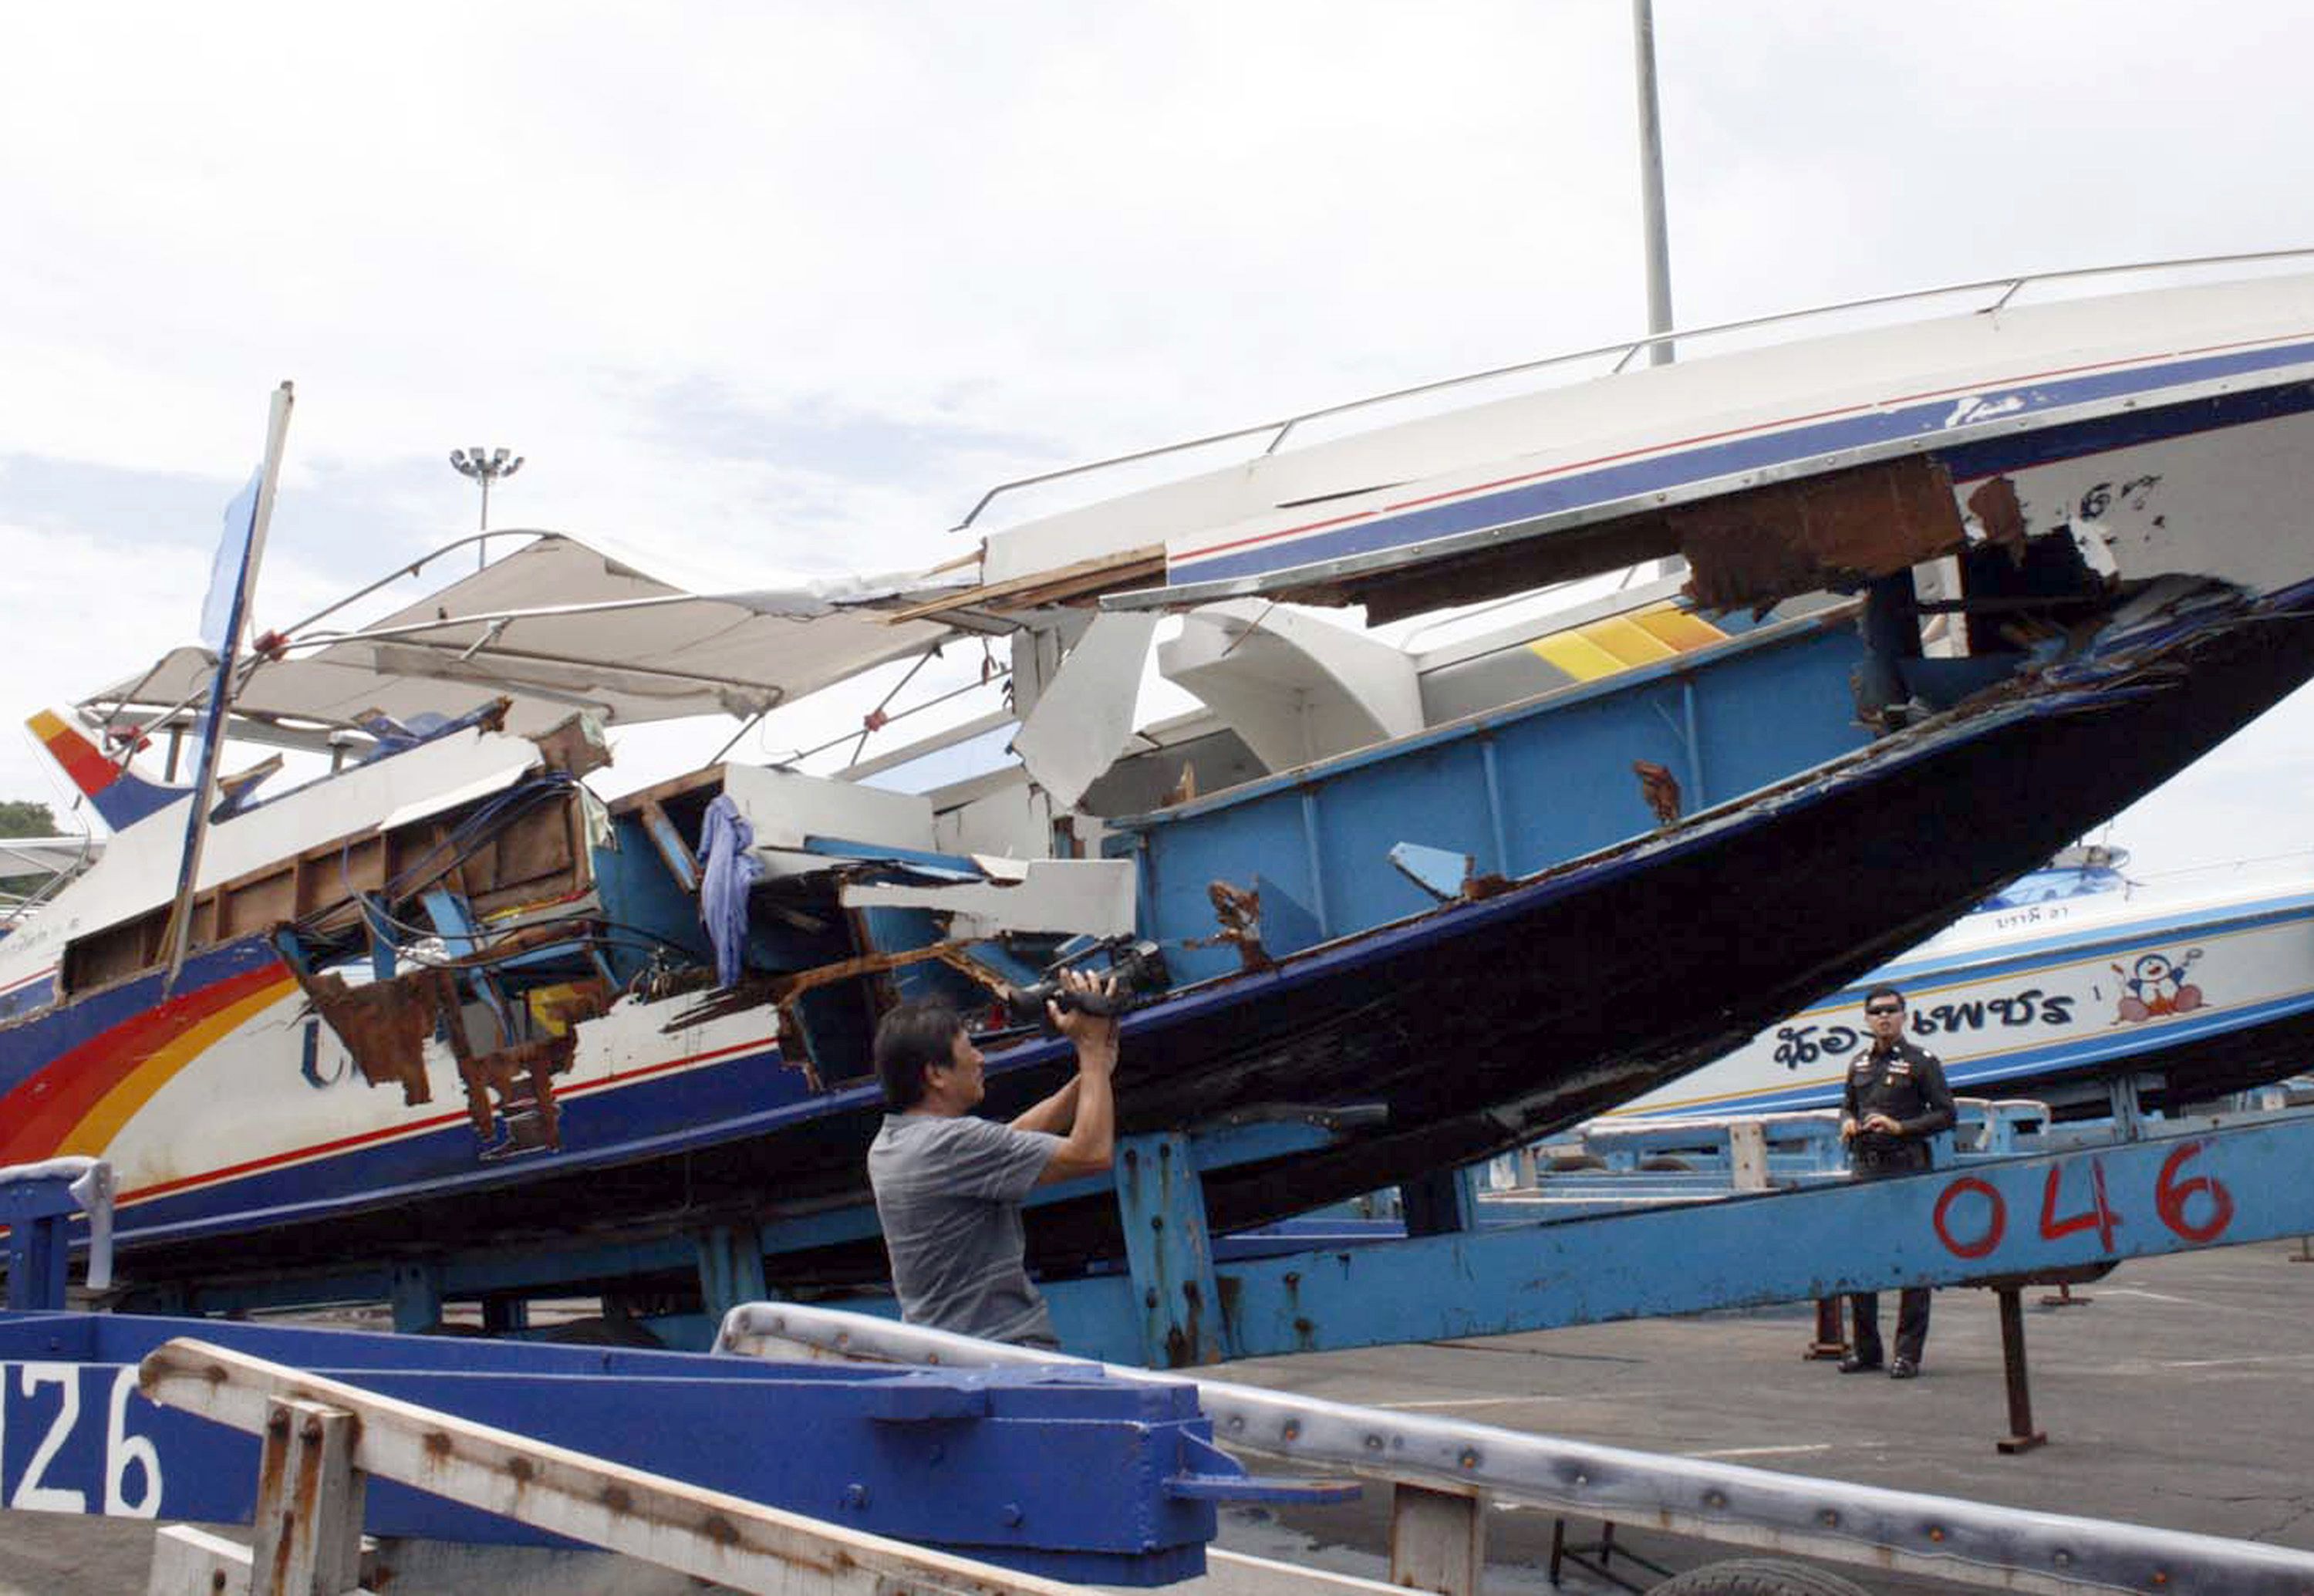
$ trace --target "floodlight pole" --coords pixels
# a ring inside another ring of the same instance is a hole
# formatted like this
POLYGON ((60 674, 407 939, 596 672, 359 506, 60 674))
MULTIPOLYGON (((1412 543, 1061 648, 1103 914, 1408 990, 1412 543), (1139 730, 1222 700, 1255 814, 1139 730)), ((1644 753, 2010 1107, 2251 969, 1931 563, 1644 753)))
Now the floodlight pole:
MULTIPOLYGON (((490 490, 493 481, 513 476, 525 463, 524 456, 513 455, 504 447, 487 450, 480 445, 466 449, 454 449, 448 457, 455 470, 480 485, 481 512, 477 533, 487 533, 490 490)), ((478 570, 487 564, 487 536, 477 541, 478 570)))
MULTIPOLYGON (((1673 327, 1660 119, 1656 87, 1652 0, 1633 0, 1633 13, 1649 334, 1659 336, 1673 327)), ((1654 366, 1672 362, 1674 347, 1666 341, 1650 344, 1647 359, 1654 366)))

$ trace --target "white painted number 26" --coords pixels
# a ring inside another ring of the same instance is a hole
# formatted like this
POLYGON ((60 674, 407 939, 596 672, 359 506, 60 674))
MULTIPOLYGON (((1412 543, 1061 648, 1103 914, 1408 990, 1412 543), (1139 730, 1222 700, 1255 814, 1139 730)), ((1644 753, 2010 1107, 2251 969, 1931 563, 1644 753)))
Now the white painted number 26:
MULTIPOLYGON (((57 1406, 13 1483, 0 1479, 6 1506, 21 1510, 85 1513, 91 1511, 86 1490, 51 1482, 50 1473, 82 1418, 80 1364, 29 1362, 15 1366, 15 1381, 7 1380, 8 1366, 0 1365, 0 1464, 5 1464, 8 1420, 32 1421, 38 1394, 49 1388, 57 1393, 57 1406)), ((120 1369, 114 1376, 104 1408, 102 1512, 113 1516, 156 1518, 163 1488, 158 1451, 149 1438, 128 1433, 128 1407, 137 1389, 135 1369, 120 1369)))

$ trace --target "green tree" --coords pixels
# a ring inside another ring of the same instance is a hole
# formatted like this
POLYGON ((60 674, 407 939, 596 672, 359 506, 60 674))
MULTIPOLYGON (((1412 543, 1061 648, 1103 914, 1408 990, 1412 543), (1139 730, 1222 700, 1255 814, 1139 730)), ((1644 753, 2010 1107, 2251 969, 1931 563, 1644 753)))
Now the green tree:
POLYGON ((30 800, 0 800, 0 837, 34 837, 58 835, 58 824, 49 804, 30 800))
MULTIPOLYGON (((49 804, 29 800, 0 800, 0 837, 49 837, 58 833, 59 825, 49 804)), ((0 896, 13 897, 32 890, 41 885, 45 877, 38 876, 0 877, 0 896)))

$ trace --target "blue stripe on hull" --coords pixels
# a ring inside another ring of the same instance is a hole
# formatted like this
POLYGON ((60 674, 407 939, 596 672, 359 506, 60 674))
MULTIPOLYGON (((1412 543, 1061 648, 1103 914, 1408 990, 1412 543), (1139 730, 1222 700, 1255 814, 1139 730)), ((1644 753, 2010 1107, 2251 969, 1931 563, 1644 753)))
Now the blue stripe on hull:
MULTIPOLYGON (((157 1007, 162 1001, 162 974, 158 970, 0 1027, 0 1095, 4 1095, 34 1076, 50 1062, 157 1007)), ((189 960, 180 978, 175 997, 184 1001, 197 1000, 202 988, 279 959, 270 944, 261 939, 248 939, 208 950, 189 960)))
MULTIPOLYGON (((2098 1036, 2044 1045, 1977 1061, 1946 1061, 1948 1084, 1958 1096, 1982 1096, 2024 1080, 2116 1072, 2115 1065, 2135 1059, 2145 1068, 2159 1068, 2160 1054, 2314 1012, 2314 992, 2187 1018, 2172 1018, 2157 1026, 2139 1026, 2098 1036)), ((1839 1107, 1842 1098, 1842 1081, 1838 1079, 1659 1112, 1663 1117, 1686 1117, 1699 1114, 1746 1115, 1839 1107)), ((1647 1114, 1617 1123, 1639 1123, 1659 1115, 1647 1114)))
MULTIPOLYGON (((1931 401, 1687 448, 1400 514, 1383 514, 1347 525, 1231 552, 1181 560, 1170 584, 1179 586, 1262 574, 1444 539, 1818 458, 1828 454, 1934 437, 1945 431, 1957 396, 1946 394, 1931 401)), ((1961 480, 2172 436, 2314 411, 2314 385, 2292 384, 2205 400, 2187 401, 1937 450, 1961 480)), ((1988 408, 2016 400, 2015 416, 2295 366, 2314 359, 2314 342, 1976 392, 1988 408)))
POLYGON ((533 1180, 649 1158, 659 1158, 776 1131, 876 1097, 872 1085, 833 1094, 810 1094, 794 1071, 782 1068, 776 1047, 561 1099, 562 1150, 483 1163, 478 1139, 465 1122, 130 1204, 119 1215, 119 1234, 125 1241, 181 1239, 312 1219, 322 1215, 533 1180))

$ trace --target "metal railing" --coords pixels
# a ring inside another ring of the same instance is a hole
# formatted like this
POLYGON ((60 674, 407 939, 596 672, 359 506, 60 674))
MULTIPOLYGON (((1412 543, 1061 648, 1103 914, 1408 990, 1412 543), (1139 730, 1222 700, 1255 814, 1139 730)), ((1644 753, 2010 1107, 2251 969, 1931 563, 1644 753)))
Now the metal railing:
MULTIPOLYGON (((2137 1592, 2154 1596, 2301 1596, 2314 1586, 2313 1552, 1652 1454, 1209 1380, 1194 1381, 1221 1443, 1382 1478, 1419 1493, 1435 1520, 1440 1494, 1469 1499, 1475 1536, 1486 1497, 1585 1518, 1648 1526, 1688 1537, 2014 1592, 2137 1592)), ((782 1302, 737 1307, 725 1318, 717 1350, 752 1356, 830 1356, 951 1367, 1084 1362, 841 1311, 782 1302)), ((1114 1379, 1172 1381, 1183 1377, 1102 1365, 1114 1379)))
POLYGON ((1305 424, 1381 405, 1510 376, 1615 357, 1608 373, 1621 374, 1638 354, 1650 348, 1770 327, 1787 326, 1851 312, 1963 295, 1998 292, 1991 303, 1976 307, 1979 313, 1997 313, 2027 286, 2131 274, 2242 265, 2295 259, 2314 259, 2313 247, 2036 272, 1886 294, 1692 328, 1681 328, 1426 382, 1225 431, 1005 481, 989 489, 951 531, 969 530, 994 500, 1014 491, 1270 433, 1259 456, 1275 454, 1295 430, 1305 424))

